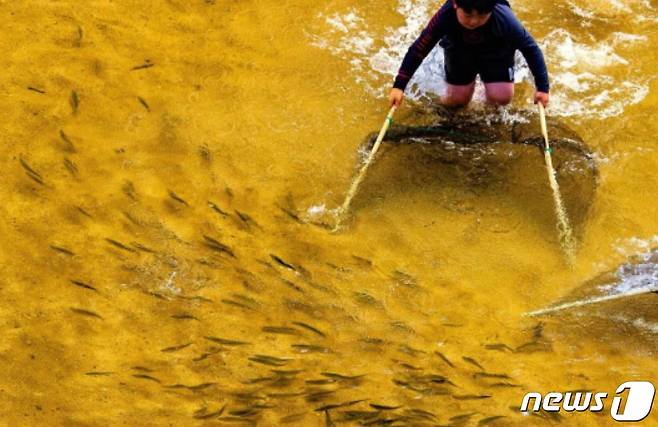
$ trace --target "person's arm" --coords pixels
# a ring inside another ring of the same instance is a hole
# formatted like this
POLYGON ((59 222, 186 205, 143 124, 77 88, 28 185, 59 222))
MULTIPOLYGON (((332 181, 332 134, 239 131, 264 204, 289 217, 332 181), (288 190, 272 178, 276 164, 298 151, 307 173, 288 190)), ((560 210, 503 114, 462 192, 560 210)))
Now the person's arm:
POLYGON ((421 34, 409 48, 403 60, 400 68, 394 82, 391 94, 391 103, 397 105, 401 102, 403 92, 411 78, 425 58, 435 46, 444 33, 443 23, 444 15, 452 3, 452 0, 448 0, 432 18, 421 34), (393 98, 397 98, 396 102, 393 98))
POLYGON ((550 89, 548 73, 543 54, 541 50, 533 38, 514 15, 509 7, 500 6, 504 12, 506 31, 515 46, 523 55, 534 77, 537 92, 535 96, 535 101, 541 101, 545 106, 548 102, 548 94, 550 89))

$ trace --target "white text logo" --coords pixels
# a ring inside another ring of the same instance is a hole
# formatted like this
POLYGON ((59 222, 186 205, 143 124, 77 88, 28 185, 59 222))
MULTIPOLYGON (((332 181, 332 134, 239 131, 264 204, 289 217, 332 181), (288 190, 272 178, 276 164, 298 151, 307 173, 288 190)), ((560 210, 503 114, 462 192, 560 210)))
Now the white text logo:
MULTIPOLYGON (((520 408, 521 412, 537 412, 541 410, 549 412, 558 412, 562 410, 569 412, 582 412, 586 411, 599 412, 605 409, 605 402, 608 396, 607 392, 568 392, 564 393, 558 392, 551 392, 543 396, 537 392, 530 392, 525 395, 520 408)), ((655 389, 652 383, 644 381, 631 381, 621 384, 616 390, 612 402, 610 413, 613 419, 617 421, 631 422, 640 421, 647 417, 651 411, 655 393, 655 389)))

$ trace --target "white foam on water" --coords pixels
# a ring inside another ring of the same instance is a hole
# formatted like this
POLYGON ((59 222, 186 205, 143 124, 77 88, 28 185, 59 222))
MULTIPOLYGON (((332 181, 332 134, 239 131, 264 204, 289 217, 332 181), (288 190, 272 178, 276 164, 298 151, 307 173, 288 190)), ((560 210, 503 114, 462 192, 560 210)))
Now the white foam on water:
POLYGON ((644 43, 648 41, 647 36, 627 33, 621 32, 613 32, 612 35, 612 40, 615 45, 621 45, 626 46, 631 45, 637 43, 644 43))
POLYGON ((607 43, 601 43, 591 46, 574 41, 570 33, 563 29, 556 29, 547 35, 543 42, 545 56, 554 62, 558 61, 558 64, 561 69, 571 69, 575 67, 583 69, 600 68, 611 65, 621 64, 626 66, 628 63, 624 58, 616 54, 611 46, 607 43))
POLYGON ((328 210, 325 204, 321 204, 317 205, 313 205, 308 208, 306 212, 306 215, 311 218, 318 217, 324 215, 328 210))
POLYGON ((174 280, 178 272, 174 271, 173 271, 165 281, 165 282, 161 284, 160 289, 162 291, 169 292, 167 293, 178 295, 182 292, 182 289, 174 285, 174 280))
POLYGON ((615 249, 618 253, 627 257, 642 251, 648 251, 649 249, 658 245, 658 235, 647 238, 633 237, 621 240, 618 240, 615 244, 615 249))
POLYGON ((654 334, 658 334, 658 323, 654 322, 648 322, 642 317, 638 317, 632 321, 633 326, 634 326, 639 329, 643 329, 654 334))

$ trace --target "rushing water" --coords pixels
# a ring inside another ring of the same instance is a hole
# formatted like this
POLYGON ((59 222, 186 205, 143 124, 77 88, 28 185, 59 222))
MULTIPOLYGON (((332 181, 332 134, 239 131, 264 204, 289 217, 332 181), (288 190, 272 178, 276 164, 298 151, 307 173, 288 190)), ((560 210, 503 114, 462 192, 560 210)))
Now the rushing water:
MULTIPOLYGON (((577 131, 596 154, 600 180, 582 232, 575 267, 567 268, 557 242, 551 195, 541 155, 530 149, 507 155, 493 150, 469 151, 456 161, 415 154, 414 161, 396 162, 395 150, 382 150, 353 203, 348 229, 337 235, 313 224, 341 203, 361 157, 357 149, 366 135, 379 127, 387 111, 386 94, 403 53, 439 4, 428 0, 354 1, 185 1, 125 2, 1 2, 3 80, 0 206, 0 311, 3 324, 0 425, 289 425, 362 424, 389 419, 396 425, 607 425, 608 413, 522 416, 517 409, 526 391, 595 390, 611 392, 625 380, 656 380, 656 296, 633 297, 641 312, 626 304, 602 305, 574 314, 535 319, 522 314, 562 300, 587 281, 655 245, 658 227, 657 79, 658 5, 655 1, 575 0, 512 2, 518 16, 544 48, 553 85, 550 113, 577 131)), ((419 71, 397 120, 414 120, 414 111, 441 94, 441 51, 436 50, 419 71)), ((530 75, 519 58, 514 108, 532 109, 530 75)))

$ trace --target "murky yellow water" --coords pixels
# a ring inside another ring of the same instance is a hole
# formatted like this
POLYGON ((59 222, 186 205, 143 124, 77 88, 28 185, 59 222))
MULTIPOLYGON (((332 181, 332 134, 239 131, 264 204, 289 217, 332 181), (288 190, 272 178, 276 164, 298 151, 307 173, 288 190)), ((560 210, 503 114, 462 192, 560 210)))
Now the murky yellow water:
MULTIPOLYGON (((434 160, 395 168, 395 150, 384 150, 380 168, 373 167, 352 206, 354 214, 346 232, 335 235, 302 220, 313 205, 339 206, 355 170, 358 145, 383 121, 388 77, 364 72, 358 81, 350 56, 331 51, 346 35, 328 24, 327 17, 356 13, 365 19, 375 47, 404 21, 395 2, 222 1, 168 1, 156 2, 2 2, 3 83, 0 206, 0 312, 3 326, 0 425, 222 425, 250 423, 261 425, 324 425, 329 421, 349 425, 396 418, 394 425, 541 425, 560 420, 565 425, 608 425, 609 413, 524 417, 516 409, 527 391, 601 390, 611 393, 624 380, 656 380, 656 337, 606 315, 529 319, 521 314, 550 304, 626 258, 618 249, 636 250, 629 238, 647 239, 658 233, 656 125, 656 2, 629 2, 626 9, 604 1, 578 5, 592 13, 587 19, 568 13, 570 3, 536 2, 519 6, 517 13, 539 41, 560 27, 585 47, 599 47, 619 31, 646 37, 615 48, 623 60, 601 66, 610 91, 629 79, 640 80, 647 92, 638 102, 623 103, 625 94, 608 94, 623 109, 606 117, 592 112, 602 105, 590 100, 583 111, 563 118, 600 155, 601 181, 586 224, 574 269, 567 268, 557 243, 551 196, 541 158, 534 149, 523 154, 536 157, 536 182, 507 182, 494 161, 478 160, 494 177, 475 188, 464 170, 434 160)), ((548 57, 551 72, 588 72, 587 63, 569 67, 548 57)), ((530 108, 528 82, 518 86, 515 107, 530 108)), ((398 114, 401 121, 412 118, 409 102, 398 114)), ((566 110, 569 98, 557 99, 556 113, 566 110)), ((658 425, 655 413, 645 425, 658 425)), ((532 168, 517 173, 532 177, 532 168)))

